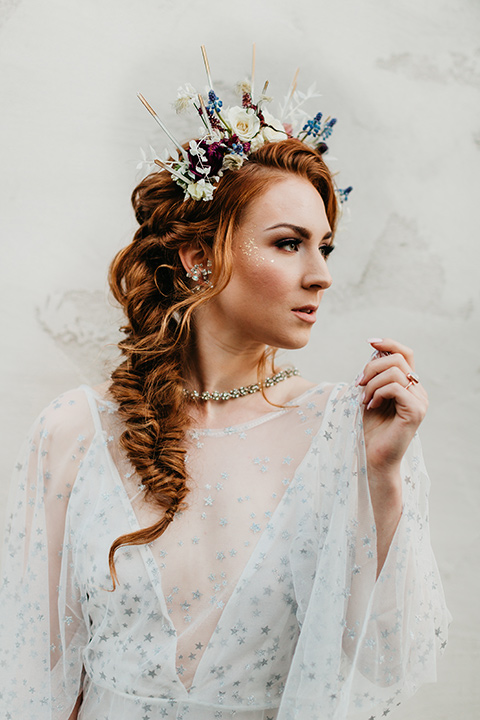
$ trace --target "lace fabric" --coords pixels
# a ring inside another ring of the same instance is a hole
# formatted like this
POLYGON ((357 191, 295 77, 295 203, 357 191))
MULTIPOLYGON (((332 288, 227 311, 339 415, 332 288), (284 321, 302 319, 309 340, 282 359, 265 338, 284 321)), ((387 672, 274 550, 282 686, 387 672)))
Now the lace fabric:
POLYGON ((435 675, 436 651, 446 644, 448 615, 428 536, 428 481, 417 436, 403 461, 404 511, 383 570, 376 582, 375 530, 367 483, 359 393, 355 386, 322 384, 308 391, 287 407, 242 425, 218 430, 189 430, 187 438, 190 490, 187 508, 153 544, 121 548, 115 556, 120 585, 112 594, 108 564, 108 549, 118 536, 152 524, 159 510, 145 500, 137 476, 120 450, 118 440, 122 427, 115 405, 85 386, 62 395, 37 420, 16 471, 9 506, 1 591, 0 666, 5 682, 0 692, 1 717, 43 720, 67 720, 80 691, 84 690, 79 720, 174 718, 257 720, 369 718, 378 710, 385 713, 435 675))

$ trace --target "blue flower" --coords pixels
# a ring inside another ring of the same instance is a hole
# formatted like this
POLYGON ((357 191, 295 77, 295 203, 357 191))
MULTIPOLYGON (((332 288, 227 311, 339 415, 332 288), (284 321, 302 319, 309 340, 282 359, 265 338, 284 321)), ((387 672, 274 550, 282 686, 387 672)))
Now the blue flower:
POLYGON ((213 90, 210 90, 208 94, 209 103, 208 103, 207 107, 210 111, 214 111, 219 112, 222 106, 223 106, 223 102, 218 98, 213 90))
POLYGON ((336 122, 336 118, 329 121, 322 127, 322 113, 318 112, 312 120, 308 120, 303 127, 302 131, 307 137, 312 136, 313 138, 320 137, 328 138, 329 137, 336 122))
POLYGON ((242 143, 235 143, 231 146, 233 151, 237 154, 243 154, 244 150, 244 147, 242 143))
POLYGON ((314 120, 310 120, 303 126, 302 131, 303 132, 308 136, 312 134, 317 134, 313 132, 315 131, 316 124, 314 120))
POLYGON ((342 203, 346 202, 350 193, 353 189, 353 188, 354 187, 350 186, 344 189, 337 189, 337 193, 340 201, 342 203))
POLYGON ((336 118, 332 118, 324 127, 318 134, 319 138, 326 139, 328 139, 331 135, 333 131, 333 128, 337 121, 336 118))

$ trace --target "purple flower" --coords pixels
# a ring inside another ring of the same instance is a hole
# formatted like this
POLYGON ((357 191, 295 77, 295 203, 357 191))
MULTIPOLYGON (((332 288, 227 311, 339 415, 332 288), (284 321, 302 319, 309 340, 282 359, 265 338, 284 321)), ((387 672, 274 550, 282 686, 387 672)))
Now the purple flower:
POLYGON ((210 166, 212 175, 217 175, 222 166, 223 160, 225 153, 225 149, 224 145, 218 142, 213 142, 215 143, 207 144, 205 142, 205 147, 207 159, 210 166))

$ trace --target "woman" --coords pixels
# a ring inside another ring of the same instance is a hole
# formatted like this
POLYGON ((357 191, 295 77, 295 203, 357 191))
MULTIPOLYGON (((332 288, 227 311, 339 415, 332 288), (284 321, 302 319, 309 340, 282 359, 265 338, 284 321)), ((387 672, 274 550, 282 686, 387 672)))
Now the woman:
POLYGON ((328 266, 337 220, 337 201, 331 175, 322 157, 325 136, 316 115, 316 147, 308 143, 308 122, 296 139, 244 91, 243 106, 224 111, 212 90, 207 107, 198 99, 208 138, 179 148, 179 156, 140 183, 132 196, 139 227, 131 244, 117 255, 111 267, 110 284, 127 317, 121 348, 125 359, 103 388, 82 387, 59 397, 38 419, 12 497, 5 564, 2 662, 14 671, 0 698, 7 717, 31 719, 176 718, 258 720, 296 718, 384 717, 406 696, 435 675, 435 646, 446 642, 446 609, 428 537, 426 494, 428 484, 415 432, 425 413, 428 399, 414 371, 413 351, 390 339, 371 339, 375 354, 352 385, 308 382, 292 369, 277 369, 274 348, 301 348, 308 342, 322 295, 332 282, 328 266))

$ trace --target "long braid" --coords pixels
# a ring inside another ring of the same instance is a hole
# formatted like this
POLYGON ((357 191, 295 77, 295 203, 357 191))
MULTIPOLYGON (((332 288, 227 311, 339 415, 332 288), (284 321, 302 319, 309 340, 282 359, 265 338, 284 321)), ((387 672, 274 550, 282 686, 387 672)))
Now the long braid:
MULTIPOLYGON (((195 309, 218 295, 229 281, 232 271, 232 243, 234 233, 248 204, 288 172, 307 178, 322 196, 331 228, 335 229, 337 207, 332 179, 321 156, 296 139, 263 145, 240 170, 225 172, 210 202, 199 202, 183 198, 183 193, 166 172, 154 173, 141 182, 131 197, 139 226, 131 244, 119 252, 112 262, 109 279, 112 293, 124 310, 128 322, 121 328, 126 337, 118 344, 125 359, 112 374, 111 394, 116 401, 125 426, 120 443, 143 483, 146 499, 156 504, 161 512, 159 520, 150 527, 123 535, 115 540, 109 552, 109 564, 114 590, 118 581, 114 560, 115 552, 123 545, 138 545, 152 542, 164 532, 179 510, 184 509, 188 489, 185 462, 185 432, 189 423, 189 413, 183 391, 187 361, 191 358, 192 340, 191 322, 195 309), (194 245, 213 258, 213 286, 192 294, 179 255, 180 248, 194 245)), ((259 361, 258 372, 264 373, 267 358, 275 354, 268 351, 259 361)))

